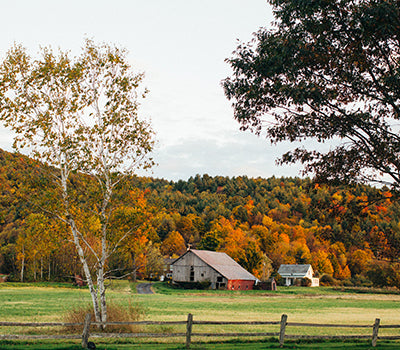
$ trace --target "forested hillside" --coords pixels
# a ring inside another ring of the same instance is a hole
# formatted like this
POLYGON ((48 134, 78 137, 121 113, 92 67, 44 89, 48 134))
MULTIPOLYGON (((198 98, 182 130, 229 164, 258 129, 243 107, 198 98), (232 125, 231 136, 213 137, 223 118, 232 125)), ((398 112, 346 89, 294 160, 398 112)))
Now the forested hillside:
MULTIPOLYGON (((400 287, 399 265, 397 261, 400 248, 399 204, 388 190, 368 186, 334 187, 313 183, 310 179, 284 178, 213 177, 196 175, 185 181, 172 182, 160 179, 134 177, 125 182, 117 189, 118 205, 114 210, 111 222, 113 232, 131 232, 128 240, 119 245, 117 253, 109 263, 109 269, 115 275, 122 276, 133 271, 140 277, 156 276, 162 269, 162 257, 176 256, 185 251, 188 245, 200 249, 224 251, 260 278, 266 278, 283 263, 310 263, 320 276, 330 275, 339 283, 400 287)), ((9 274, 14 280, 65 280, 81 271, 67 228, 51 215, 51 205, 57 191, 44 166, 24 156, 0 151, 0 273, 9 274)), ((91 207, 81 213, 81 227, 91 234, 91 239, 96 243, 98 224, 91 216, 91 207)), ((75 174, 71 182, 82 195, 78 197, 83 204, 87 200, 85 189, 91 183, 86 176, 75 174)), ((324 281, 333 281, 328 276, 324 281)))

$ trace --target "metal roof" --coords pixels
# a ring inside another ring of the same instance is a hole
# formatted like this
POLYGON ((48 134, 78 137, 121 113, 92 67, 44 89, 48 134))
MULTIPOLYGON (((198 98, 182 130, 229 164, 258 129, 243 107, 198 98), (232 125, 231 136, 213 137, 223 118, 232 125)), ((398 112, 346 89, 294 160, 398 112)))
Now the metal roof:
POLYGON ((305 276, 310 268, 311 268, 311 264, 282 264, 279 268, 278 272, 282 277, 291 276, 305 276))
POLYGON ((212 251, 190 249, 184 254, 179 258, 175 261, 182 259, 181 258, 185 255, 191 252, 223 276, 229 280, 257 280, 257 278, 250 273, 241 266, 238 263, 225 253, 212 251))
POLYGON ((176 259, 172 258, 164 258, 164 264, 169 265, 173 264, 173 261, 174 263, 176 259))

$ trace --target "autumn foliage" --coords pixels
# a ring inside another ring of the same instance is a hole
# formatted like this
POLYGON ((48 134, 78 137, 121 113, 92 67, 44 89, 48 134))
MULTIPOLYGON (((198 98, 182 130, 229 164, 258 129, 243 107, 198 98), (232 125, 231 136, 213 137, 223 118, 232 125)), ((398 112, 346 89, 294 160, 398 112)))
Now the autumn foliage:
MULTIPOLYGON (((397 258, 400 252, 400 208, 394 193, 368 186, 330 187, 313 183, 310 179, 288 178, 250 179, 246 177, 228 178, 195 175, 186 181, 175 182, 150 178, 133 177, 126 180, 117 190, 119 204, 110 220, 114 242, 118 242, 123 233, 130 232, 129 238, 118 246, 118 252, 108 263, 109 270, 116 276, 126 276, 146 278, 157 277, 163 270, 163 257, 180 256, 189 244, 194 248, 226 252, 247 269, 261 279, 275 273, 282 263, 311 264, 320 275, 332 276, 334 283, 357 284, 400 287, 397 258)), ((41 211, 41 203, 53 195, 44 166, 23 156, 0 151, 0 177, 1 181, 0 206, 0 273, 10 274, 10 278, 30 280, 65 280, 80 272, 80 264, 66 234, 66 229, 45 212, 41 211)), ((82 224, 95 242, 98 224, 88 213, 81 213, 82 224)), ((75 181, 85 183, 85 178, 77 173, 75 181)))

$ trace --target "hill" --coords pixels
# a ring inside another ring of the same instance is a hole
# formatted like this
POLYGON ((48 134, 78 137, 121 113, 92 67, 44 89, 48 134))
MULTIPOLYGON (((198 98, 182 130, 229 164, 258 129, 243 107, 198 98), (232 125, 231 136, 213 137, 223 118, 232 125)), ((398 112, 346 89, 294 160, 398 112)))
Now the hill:
MULTIPOLYGON (((175 182, 147 177, 133 177, 124 182, 117 191, 118 203, 112 223, 116 229, 129 225, 138 227, 113 260, 109 262, 109 268, 121 275, 133 269, 141 277, 156 275, 162 270, 161 256, 181 255, 189 243, 192 247, 226 252, 246 268, 261 278, 275 272, 281 263, 310 263, 320 275, 327 274, 342 283, 400 287, 397 258, 400 252, 400 206, 388 189, 378 189, 370 186, 336 187, 314 183, 310 179, 284 178, 213 177, 197 175, 188 179, 175 182)), ((65 279, 79 272, 79 264, 69 240, 68 232, 51 214, 48 204, 53 203, 57 194, 45 166, 21 155, 0 150, 0 273, 10 274, 13 279, 65 279)), ((84 189, 91 185, 89 179, 81 174, 76 174, 72 181, 77 191, 81 191, 80 202, 87 203, 89 213, 90 201, 84 189)), ((82 214, 82 222, 91 230, 95 230, 89 214, 82 214)), ((327 277, 325 281, 333 281, 327 277)))

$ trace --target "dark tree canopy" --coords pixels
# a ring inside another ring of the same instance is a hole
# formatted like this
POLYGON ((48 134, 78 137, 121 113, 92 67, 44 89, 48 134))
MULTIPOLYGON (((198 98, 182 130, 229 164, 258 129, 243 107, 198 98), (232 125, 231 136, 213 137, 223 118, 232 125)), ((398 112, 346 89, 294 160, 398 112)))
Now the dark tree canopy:
POLYGON ((306 173, 314 173, 317 181, 338 182, 367 182, 375 181, 391 185, 395 190, 400 188, 400 4, 397 0, 268 0, 274 10, 276 21, 274 29, 259 29, 250 43, 240 45, 228 61, 233 70, 233 75, 223 81, 226 96, 233 101, 235 117, 243 130, 249 129, 259 135, 264 135, 274 143, 285 141, 300 142, 309 139, 322 143, 329 142, 329 147, 310 149, 300 146, 283 155, 279 163, 302 162, 306 173))

